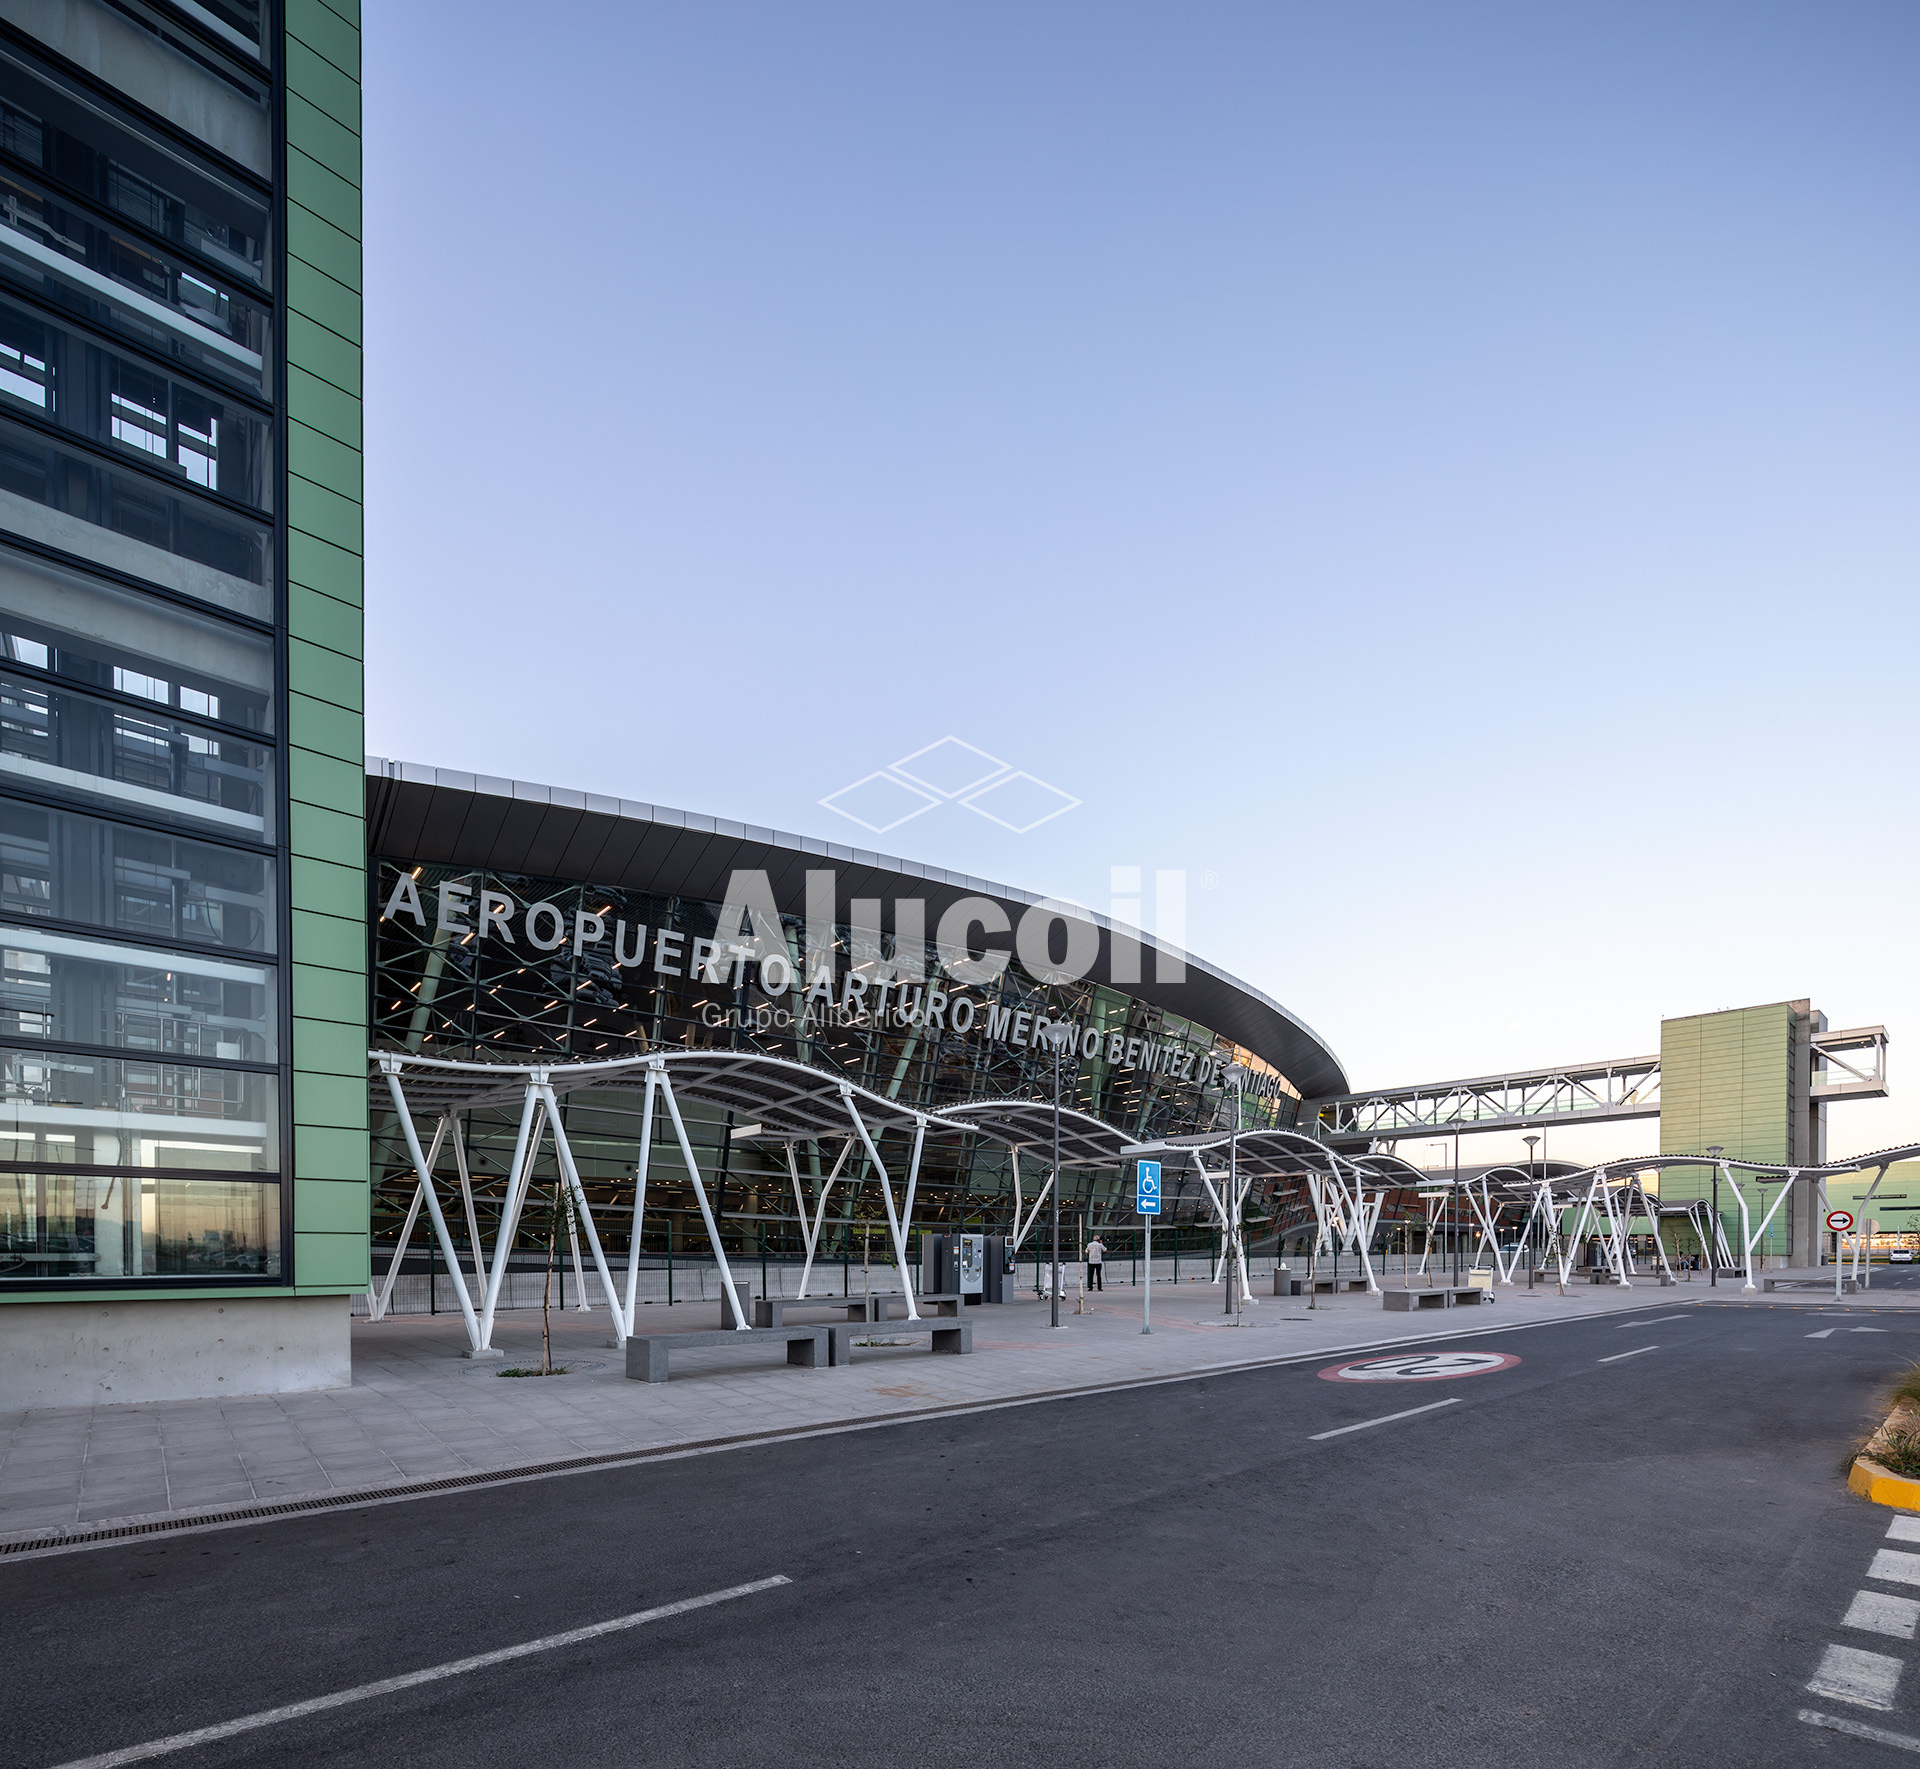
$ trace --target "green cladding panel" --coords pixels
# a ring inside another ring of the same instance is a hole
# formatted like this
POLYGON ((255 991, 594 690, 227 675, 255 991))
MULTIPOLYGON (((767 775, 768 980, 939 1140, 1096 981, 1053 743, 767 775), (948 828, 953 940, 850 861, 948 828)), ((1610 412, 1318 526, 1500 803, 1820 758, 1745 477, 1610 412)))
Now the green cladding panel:
MULTIPOLYGON (((1704 1154, 1717 1144, 1728 1159, 1787 1164, 1792 1157, 1796 1007, 1804 1004, 1778 1003, 1662 1021, 1660 1154, 1704 1154)), ((1711 1170, 1688 1168, 1664 1172, 1660 1186, 1663 1199, 1674 1204, 1711 1195, 1711 1170)), ((1785 1253, 1793 1222, 1783 1205, 1760 1252, 1785 1253)), ((1775 1194, 1746 1182, 1741 1187, 1756 1226, 1775 1194)), ((1722 1185, 1722 1213, 1731 1238, 1738 1225, 1738 1204, 1722 1185)))
POLYGON ((361 175, 359 7, 346 0, 286 0, 287 402, 289 836, 291 847, 295 1280, 301 1292, 340 1292, 365 1285, 369 1271, 363 752, 363 488, 361 411, 361 175))

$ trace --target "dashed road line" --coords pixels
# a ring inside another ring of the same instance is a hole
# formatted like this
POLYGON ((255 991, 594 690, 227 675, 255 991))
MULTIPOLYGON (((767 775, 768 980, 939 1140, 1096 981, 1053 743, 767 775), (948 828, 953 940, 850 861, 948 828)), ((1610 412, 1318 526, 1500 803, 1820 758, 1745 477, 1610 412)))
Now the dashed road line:
POLYGON ((1890 1520, 1885 1539, 1904 1541, 1920 1541, 1920 1517, 1905 1515, 1896 1515, 1890 1520))
POLYGON ((1920 1554, 1883 1548, 1877 1550, 1867 1576, 1889 1582, 1920 1585, 1920 1554))
POLYGON ((1799 1711, 1798 1717, 1801 1721, 1820 1728, 1914 1752, 1920 1754, 1920 1739, 1841 1717, 1804 1709, 1799 1711))
POLYGON ((1603 1364, 1618 1361, 1640 1355, 1661 1348, 1657 1345, 1651 1345, 1630 1351, 1599 1359, 1598 1362, 1603 1364))
POLYGON ((1815 1674, 1806 1686, 1811 1693, 1882 1711, 1890 1711, 1905 1662, 1891 1655, 1838 1645, 1829 1645, 1815 1674))
POLYGON ((218 1741, 272 1725, 591 1640, 792 1583, 784 1574, 693 1597, 617 1618, 392 1677, 60 1765, 57 1769, 110 1769, 218 1741))
POLYGON ((1920 1623, 1920 1601, 1877 1592, 1857 1591, 1842 1621, 1843 1625, 1891 1637, 1912 1640, 1920 1623))
POLYGON ((1831 1328, 1815 1331, 1804 1336, 1810 1339, 1824 1339, 1829 1337, 1840 1329, 1831 1328))
POLYGON ((1459 1403, 1461 1397, 1456 1396, 1419 1407, 1311 1435, 1308 1441, 1322 1441, 1349 1433, 1408 1418, 1459 1403))
POLYGON ((1672 1314, 1667 1316, 1659 1317, 1644 1321, 1633 1321, 1617 1324, 1612 1330, 1625 1330, 1629 1328, 1672 1321, 1687 1320, 1695 1318, 1689 1314, 1672 1314))

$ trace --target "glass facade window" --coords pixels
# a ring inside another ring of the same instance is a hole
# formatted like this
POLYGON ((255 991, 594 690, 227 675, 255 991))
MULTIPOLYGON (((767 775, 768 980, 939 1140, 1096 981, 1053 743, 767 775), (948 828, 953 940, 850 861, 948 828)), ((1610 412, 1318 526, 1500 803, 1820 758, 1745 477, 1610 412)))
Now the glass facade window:
POLYGON ((264 287, 268 258, 269 206, 266 199, 181 152, 162 137, 24 51, 0 43, 0 156, 54 186, 204 258, 224 274, 264 287))
POLYGON ((0 156, 0 274, 37 297, 192 368, 265 394, 271 341, 270 308, 236 284, 177 254, 93 217, 9 168, 0 156))
POLYGON ((127 1173, 84 1174, 56 1169, 37 1172, 0 1172, 0 1280, 159 1277, 278 1277, 281 1262, 280 1187, 270 1183, 127 1173))
POLYGON ((0 1035, 149 1051, 186 1058, 270 1062, 278 1052, 274 1017, 277 969, 269 964, 244 964, 195 953, 157 951, 33 929, 0 929, 0 1035))
POLYGON ((197 614, 0 546, 0 659, 17 677, 39 672, 138 703, 142 711, 179 713, 263 733, 272 730, 274 667, 272 640, 266 635, 197 614))
POLYGON ((9 920, 46 919, 170 942, 186 941, 252 953, 270 953, 275 946, 274 858, 266 853, 218 845, 170 833, 113 822, 80 812, 13 800, 0 802, 0 915, 9 920))
POLYGON ((264 620, 272 618, 270 530, 264 525, 62 445, 39 433, 0 417, 0 526, 35 541, 264 620))
POLYGON ((266 417, 228 396, 192 386, 16 302, 0 299, 0 406, 9 405, 108 448, 125 451, 145 469, 161 468, 184 481, 265 510, 271 508, 271 429, 266 417))
POLYGON ((257 1071, 152 1059, 0 1046, 0 1169, 34 1170, 49 1164, 263 1174, 278 1171, 278 1079, 257 1071))
POLYGON ((348 7, 322 5, 296 49, 268 0, 29 0, 0 19, 0 1288, 11 1300, 118 1285, 363 1284, 365 1242, 336 1200, 348 1196, 360 1075, 323 1036, 313 1040, 319 1080, 290 1066, 291 1026, 352 1012, 365 974, 323 919, 340 920, 338 817, 359 812, 329 796, 357 761, 359 560, 331 533, 301 552, 287 532, 285 434, 296 417, 342 450, 305 462, 326 494, 358 498, 358 30, 348 7), (303 1122, 347 1130, 302 1177, 338 1181, 321 1220, 296 1238, 287 1136, 297 1095, 303 1122), (301 233, 310 290, 298 339, 279 320, 288 251, 281 216, 301 233), (311 709, 299 782, 281 752, 283 703, 311 709), (322 815, 291 826, 287 796, 297 786, 322 815), (313 174, 306 197, 277 185, 292 162, 313 174), (306 404, 289 411, 287 359, 298 362, 306 404), (327 864, 296 870, 292 855, 325 842, 327 864), (283 570, 303 585, 297 619, 281 594, 283 570))
MULTIPOLYGON (((264 841, 272 835, 273 752, 257 743, 154 711, 135 710, 66 687, 0 669, 0 780, 32 790, 58 792, 146 816, 264 841)), ((218 711, 218 697, 188 691, 202 710, 218 711)))

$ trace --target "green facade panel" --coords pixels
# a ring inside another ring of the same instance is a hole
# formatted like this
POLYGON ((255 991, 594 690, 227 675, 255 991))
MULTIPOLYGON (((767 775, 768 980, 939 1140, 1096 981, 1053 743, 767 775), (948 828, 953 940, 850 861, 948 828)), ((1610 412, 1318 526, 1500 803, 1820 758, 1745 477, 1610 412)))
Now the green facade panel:
POLYGON ((288 300, 291 307, 356 344, 362 343, 362 315, 360 299, 357 291, 301 259, 290 257, 288 267, 288 300))
POLYGON ((303 1179, 296 1182, 296 1209, 302 1232, 342 1235, 358 1233, 364 1223, 369 1204, 367 1184, 333 1180, 303 1179))
POLYGON ((289 628, 306 635, 301 642, 316 645, 344 657, 357 660, 362 656, 364 637, 363 620, 359 606, 346 604, 297 582, 289 585, 289 628))
POLYGON ((297 313, 289 313, 287 320, 288 362, 357 397, 361 394, 361 354, 359 348, 332 331, 297 313))
POLYGON ((294 949, 301 953, 302 960, 324 968, 356 973, 363 971, 367 961, 367 942, 364 921, 320 914, 296 907, 292 912, 294 949))
POLYGON ((360 552, 364 546, 362 504, 357 497, 347 497, 297 476, 288 475, 288 516, 293 527, 349 551, 360 552))
POLYGON ((360 400, 294 364, 287 369, 289 410, 298 414, 297 420, 357 449, 361 447, 363 435, 360 400))
POLYGON ((370 1278, 370 1237, 364 1227, 356 1233, 321 1233, 295 1232, 296 1290, 303 1294, 342 1294, 365 1288, 370 1278))
POLYGON ((289 150, 298 150, 356 187, 360 187, 362 174, 362 148, 360 138, 348 127, 296 94, 289 94, 287 113, 287 137, 289 150))
POLYGON ((288 762, 290 794, 293 799, 325 806, 338 806, 348 801, 344 789, 346 771, 352 767, 357 775, 360 769, 338 757, 322 755, 302 748, 295 748, 289 751, 288 762))
POLYGON ((293 933, 291 977, 296 1282, 302 1292, 358 1288, 368 1280, 368 1140, 363 732, 364 578, 361 339, 362 234, 358 8, 346 0, 286 0, 287 396, 289 893, 293 933))
POLYGON ((355 844, 364 845, 364 825, 362 820, 337 809, 293 801, 290 807, 290 845, 294 855, 325 860, 338 865, 353 866, 355 844))
POLYGON ((288 446, 288 465, 292 473, 337 495, 359 502, 364 496, 364 471, 362 454, 359 450, 309 426, 295 422, 289 425, 288 446))
POLYGON ((296 690, 289 693, 288 726, 289 741, 299 746, 344 759, 356 755, 364 757, 363 722, 360 714, 296 690))
POLYGON ((298 531, 289 531, 289 581, 312 589, 355 608, 363 606, 363 566, 360 556, 298 531))
POLYGON ((355 712, 361 711, 359 701, 364 691, 364 670, 359 660, 296 637, 290 643, 289 681, 296 690, 355 712))
POLYGON ((288 188, 289 199, 351 237, 357 237, 360 222, 360 192, 358 186, 290 143, 287 158, 288 188))
MULTIPOLYGON (((358 127, 359 73, 360 46, 358 24, 322 0, 286 0, 286 28, 290 41, 322 57, 352 80, 354 117, 342 119, 358 127)), ((290 77, 289 84, 294 91, 310 91, 304 82, 290 77)))
MULTIPOLYGON (((286 54, 287 88, 356 134, 363 133, 359 80, 292 34, 290 16, 286 54)), ((314 13, 325 13, 331 9, 315 7, 314 13)), ((290 12, 305 9, 290 7, 290 12)))

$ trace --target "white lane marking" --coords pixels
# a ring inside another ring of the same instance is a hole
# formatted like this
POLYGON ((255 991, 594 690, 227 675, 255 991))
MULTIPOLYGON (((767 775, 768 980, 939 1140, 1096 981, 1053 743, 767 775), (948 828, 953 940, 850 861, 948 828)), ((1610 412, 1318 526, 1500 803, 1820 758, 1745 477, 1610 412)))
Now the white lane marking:
POLYGON ((1855 1593, 1848 1611, 1842 1619, 1844 1625, 1896 1638, 1913 1640, 1920 1622, 1920 1601, 1864 1590, 1855 1593))
POLYGON ((110 1769, 227 1738, 253 1730, 583 1642, 791 1583, 786 1575, 776 1576, 697 1596, 636 1613, 336 1692, 60 1765, 57 1769, 110 1769))
POLYGON ((1920 1739, 1841 1717, 1828 1715, 1812 1710, 1799 1710, 1798 1717, 1801 1721, 1821 1728, 1915 1752, 1920 1754, 1920 1739))
POLYGON ((1825 1339, 1840 1329, 1829 1328, 1810 1333, 1805 1336, 1811 1339, 1825 1339))
POLYGON ((1650 1320, 1629 1322, 1619 1324, 1612 1330, 1626 1330, 1633 1327, 1666 1322, 1692 1319, 1684 1314, 1673 1314, 1668 1316, 1656 1317, 1650 1320))
POLYGON ((1869 1577, 1886 1581, 1920 1585, 1920 1554, 1883 1548, 1877 1551, 1868 1572, 1869 1577))
POLYGON ((1814 1693, 1882 1711, 1891 1710, 1904 1661, 1890 1655, 1830 1644, 1807 1688, 1814 1693))
POLYGON ((1458 1403, 1462 1397, 1451 1398, 1351 1425, 1312 1435, 1308 1441, 1322 1441, 1352 1432, 1411 1417, 1458 1403))
POLYGON ((1603 1358, 1597 1361, 1603 1364, 1618 1361, 1658 1349, 1659 1345, 1650 1345, 1627 1352, 1603 1358))
POLYGON ((1887 1333, 1889 1330, 1863 1326, 1851 1328, 1850 1331, 1856 1333, 1887 1333))
POLYGON ((1884 1539, 1906 1541, 1920 1541, 1920 1517, 1908 1515, 1895 1515, 1891 1520, 1884 1539))

